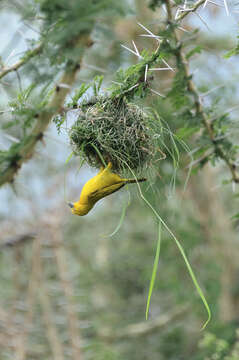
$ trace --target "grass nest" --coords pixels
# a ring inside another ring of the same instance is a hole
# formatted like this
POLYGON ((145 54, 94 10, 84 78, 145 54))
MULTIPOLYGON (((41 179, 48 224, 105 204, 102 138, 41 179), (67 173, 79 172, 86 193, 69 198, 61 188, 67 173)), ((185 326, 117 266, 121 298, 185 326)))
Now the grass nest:
POLYGON ((134 171, 138 172, 148 165, 154 153, 153 138, 152 132, 149 125, 150 121, 150 115, 145 112, 137 105, 123 101, 101 98, 97 98, 82 104, 79 110, 78 117, 76 121, 69 131, 70 141, 74 154, 82 156, 90 166, 97 168, 101 167, 103 158, 105 163, 112 162, 114 170, 121 172, 125 170, 129 167, 134 171))

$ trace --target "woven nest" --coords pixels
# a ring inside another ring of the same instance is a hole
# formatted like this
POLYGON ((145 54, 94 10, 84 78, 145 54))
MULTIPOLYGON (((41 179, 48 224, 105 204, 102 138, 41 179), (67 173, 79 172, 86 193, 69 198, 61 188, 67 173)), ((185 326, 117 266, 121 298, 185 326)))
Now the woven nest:
POLYGON ((140 109, 137 105, 121 101, 120 105, 117 101, 101 98, 97 98, 84 104, 82 104, 76 121, 69 132, 70 140, 74 154, 83 156, 90 166, 98 168, 102 165, 102 158, 105 163, 112 162, 114 170, 121 171, 129 168, 135 171, 140 170, 146 165, 152 157, 153 153, 153 145, 152 136, 149 125, 149 115, 140 109))

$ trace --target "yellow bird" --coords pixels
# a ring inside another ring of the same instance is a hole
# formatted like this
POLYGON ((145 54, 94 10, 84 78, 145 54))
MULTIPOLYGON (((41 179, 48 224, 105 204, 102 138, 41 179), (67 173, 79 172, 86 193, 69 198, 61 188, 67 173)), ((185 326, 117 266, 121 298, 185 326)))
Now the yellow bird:
POLYGON ((72 213, 81 216, 85 215, 92 209, 96 202, 105 197, 117 191, 125 185, 129 183, 133 183, 140 182, 148 180, 144 178, 138 179, 128 179, 122 178, 116 174, 111 171, 112 163, 109 162, 107 168, 101 167, 101 168, 98 174, 88 181, 84 186, 81 193, 79 201, 72 203, 67 203, 72 209, 72 213))

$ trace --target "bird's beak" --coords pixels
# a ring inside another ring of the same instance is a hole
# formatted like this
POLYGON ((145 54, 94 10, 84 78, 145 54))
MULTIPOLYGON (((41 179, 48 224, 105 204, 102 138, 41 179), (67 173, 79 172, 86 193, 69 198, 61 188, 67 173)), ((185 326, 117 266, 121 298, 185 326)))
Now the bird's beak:
POLYGON ((68 202, 68 205, 70 208, 74 208, 74 204, 70 202, 68 202))

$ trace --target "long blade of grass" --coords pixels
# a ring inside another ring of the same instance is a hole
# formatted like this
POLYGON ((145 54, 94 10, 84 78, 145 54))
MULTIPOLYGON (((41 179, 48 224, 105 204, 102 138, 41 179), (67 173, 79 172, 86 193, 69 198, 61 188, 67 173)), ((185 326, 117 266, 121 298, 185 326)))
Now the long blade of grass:
MULTIPOLYGON (((149 207, 155 215, 156 217, 162 224, 173 238, 182 256, 187 268, 194 285, 204 305, 208 315, 208 317, 205 323, 203 324, 202 329, 203 330, 207 325, 211 319, 211 311, 204 294, 198 282, 191 266, 188 260, 184 250, 182 246, 179 241, 171 230, 152 205, 150 203, 144 196, 142 192, 141 188, 138 182, 137 183, 137 184, 139 191, 141 197, 144 201, 149 207)), ((136 180, 138 180, 137 179, 134 173, 130 167, 126 164, 136 180)))
POLYGON ((107 166, 103 157, 98 148, 92 143, 91 144, 91 145, 95 150, 100 158, 101 161, 104 166, 107 167, 107 166))
POLYGON ((205 307, 208 314, 208 317, 206 321, 202 326, 202 330, 206 327, 211 318, 211 311, 204 294, 198 282, 191 266, 188 260, 184 250, 182 246, 176 237, 171 230, 160 216, 158 213, 144 196, 140 188, 140 194, 142 198, 151 209, 156 216, 161 222, 166 229, 170 234, 174 240, 183 258, 190 275, 190 276, 199 295, 205 307))
POLYGON ((151 298, 155 283, 157 272, 158 267, 161 244, 161 222, 159 222, 158 233, 158 237, 156 250, 153 268, 150 282, 148 294, 147 298, 146 311, 146 321, 148 318, 148 316, 151 298))
POLYGON ((126 211, 130 204, 130 192, 128 191, 129 196, 128 200, 129 201, 125 203, 122 209, 121 216, 119 222, 116 227, 114 231, 110 234, 105 236, 106 237, 113 237, 120 229, 123 223, 126 213, 126 211))
MULTIPOLYGON (((72 151, 69 156, 67 158, 65 162, 64 177, 64 201, 68 203, 67 194, 66 196, 67 180, 67 166, 71 159, 74 153, 72 151)), ((78 167, 78 172, 79 172, 85 161, 85 160, 83 157, 80 162, 79 169, 78 167)))

